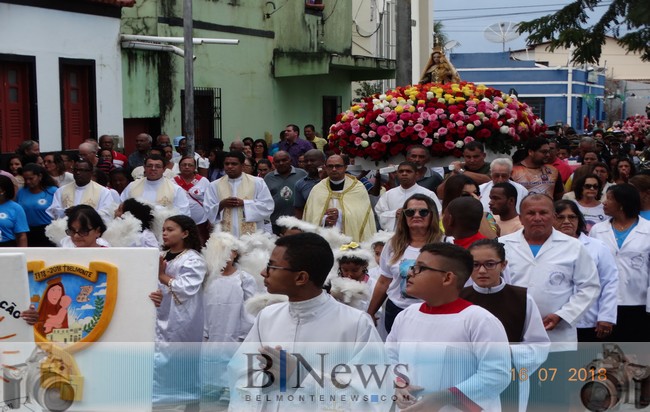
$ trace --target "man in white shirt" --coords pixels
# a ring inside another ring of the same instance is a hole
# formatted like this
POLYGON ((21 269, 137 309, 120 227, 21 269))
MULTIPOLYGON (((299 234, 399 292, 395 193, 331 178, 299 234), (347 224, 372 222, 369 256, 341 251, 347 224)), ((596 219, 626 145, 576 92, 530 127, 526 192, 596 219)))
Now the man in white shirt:
POLYGON ((81 204, 89 205, 95 208, 106 223, 113 219, 112 213, 113 209, 113 199, 110 191, 92 180, 93 172, 93 167, 87 160, 83 159, 76 162, 73 170, 74 182, 63 186, 57 189, 54 195, 52 203, 46 212, 54 219, 59 219, 65 217, 65 210, 70 207, 81 204))
POLYGON ((554 229, 553 225, 555 216, 553 202, 548 196, 541 194, 532 194, 523 199, 520 219, 524 228, 512 234, 499 238, 505 246, 511 277, 511 283, 516 286, 526 287, 538 306, 551 341, 557 343, 550 351, 576 350, 577 346, 576 322, 597 298, 600 290, 597 270, 592 258, 580 242, 554 229))
POLYGON ((395 224, 398 214, 401 213, 404 202, 413 194, 420 193, 428 196, 433 199, 440 215, 441 209, 441 203, 435 193, 416 183, 416 179, 417 165, 411 162, 406 161, 399 164, 397 172, 397 177, 400 185, 399 186, 389 190, 381 196, 374 209, 379 218, 380 224, 382 229, 388 231, 395 231, 395 224))
POLYGON ((279 238, 263 274, 264 284, 269 293, 287 295, 288 302, 274 304, 263 309, 258 315, 247 337, 229 364, 229 372, 231 377, 231 410, 352 410, 355 404, 365 410, 381 405, 387 410, 391 404, 392 382, 384 372, 384 367, 390 367, 384 358, 383 345, 370 317, 365 313, 337 301, 321 288, 333 265, 334 257, 329 245, 321 236, 311 233, 302 233, 279 238), (370 364, 376 366, 385 379, 381 388, 377 387, 375 379, 365 379, 357 370, 370 364), (379 393, 383 389, 388 396, 374 403, 362 401, 363 395, 356 401, 351 398, 353 394, 379 393), (332 372, 336 365, 350 366, 338 372, 332 372), (319 379, 322 367, 325 379, 319 379), (310 370, 307 365, 312 365, 315 370, 310 370))
POLYGON ((520 204, 524 197, 528 194, 528 190, 522 185, 509 179, 510 178, 513 166, 511 158, 497 158, 492 161, 490 165, 490 171, 491 181, 483 184, 479 185, 479 191, 481 195, 480 200, 486 212, 490 211, 489 205, 490 197, 490 192, 494 184, 498 183, 507 182, 513 185, 517 191, 516 213, 520 213, 520 204))
POLYGON ((222 231, 229 232, 236 237, 252 233, 264 227, 264 221, 269 220, 275 205, 269 190, 263 179, 243 173, 243 166, 245 158, 243 152, 232 152, 225 153, 224 162, 224 168, 226 175, 210 184, 205 193, 204 207, 209 220, 213 224, 221 223, 222 231))
POLYGON ((531 388, 539 387, 539 390, 531 390, 531 405, 538 405, 547 410, 567 409, 570 398, 570 380, 564 371, 577 350, 577 322, 597 299, 600 292, 600 285, 596 266, 591 256, 579 240, 568 236, 554 229, 555 211, 553 202, 549 196, 539 193, 529 195, 522 201, 520 219, 524 229, 498 239, 504 244, 511 277, 511 284, 527 288, 538 307, 546 330, 551 341, 551 353, 542 367, 547 369, 554 368, 562 373, 554 383, 543 382, 541 377, 534 377, 531 388), (551 406, 547 403, 558 403, 551 406))
POLYGON ((128 185, 121 194, 122 201, 131 198, 142 200, 155 205, 160 208, 176 208, 180 214, 190 216, 189 202, 183 189, 176 185, 169 179, 163 177, 165 160, 159 155, 154 154, 148 156, 144 164, 145 177, 136 180, 128 185))

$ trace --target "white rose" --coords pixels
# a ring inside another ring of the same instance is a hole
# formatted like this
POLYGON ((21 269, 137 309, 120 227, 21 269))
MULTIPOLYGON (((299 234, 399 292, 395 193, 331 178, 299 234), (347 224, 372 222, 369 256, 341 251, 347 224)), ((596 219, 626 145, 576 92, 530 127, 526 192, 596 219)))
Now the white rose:
POLYGON ((510 127, 503 125, 505 126, 501 126, 500 129, 499 128, 501 134, 508 134, 510 129, 508 128, 510 127))
POLYGON ((460 149, 461 148, 464 146, 464 142, 461 140, 460 140, 455 143, 456 148, 460 149))

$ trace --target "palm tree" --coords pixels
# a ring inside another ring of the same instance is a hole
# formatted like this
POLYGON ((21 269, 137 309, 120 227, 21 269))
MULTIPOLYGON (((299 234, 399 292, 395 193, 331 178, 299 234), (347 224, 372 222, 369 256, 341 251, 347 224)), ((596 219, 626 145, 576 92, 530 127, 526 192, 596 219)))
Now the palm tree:
POLYGON ((444 28, 444 24, 440 21, 435 21, 433 27, 433 33, 434 47, 438 46, 442 48, 449 40, 447 33, 445 33, 444 28))

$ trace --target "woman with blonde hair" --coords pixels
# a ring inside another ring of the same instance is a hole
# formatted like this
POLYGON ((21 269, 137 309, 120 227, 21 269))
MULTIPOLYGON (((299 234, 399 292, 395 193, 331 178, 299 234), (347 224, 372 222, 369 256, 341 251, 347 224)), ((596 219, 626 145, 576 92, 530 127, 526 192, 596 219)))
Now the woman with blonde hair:
POLYGON ((397 314, 410 305, 422 301, 406 294, 406 285, 408 268, 414 264, 421 248, 426 244, 440 242, 442 238, 439 222, 439 214, 433 199, 423 194, 415 194, 406 200, 397 219, 395 234, 385 246, 380 257, 380 275, 374 290, 367 312, 374 318, 377 312, 387 297, 385 320, 386 331, 390 332, 392 325, 397 314))

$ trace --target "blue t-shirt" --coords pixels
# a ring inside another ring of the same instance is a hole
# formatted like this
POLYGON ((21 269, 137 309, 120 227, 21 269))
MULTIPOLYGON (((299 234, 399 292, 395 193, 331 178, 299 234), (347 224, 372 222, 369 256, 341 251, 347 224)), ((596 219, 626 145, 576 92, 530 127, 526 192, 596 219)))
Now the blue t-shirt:
POLYGON ((51 217, 46 213, 46 209, 52 204, 54 194, 57 188, 53 186, 44 189, 39 193, 35 194, 29 191, 29 189, 24 187, 19 190, 15 201, 23 208, 29 225, 30 227, 37 226, 47 225, 51 223, 51 217))
POLYGON ((543 245, 530 245, 529 243, 529 246, 534 257, 536 257, 543 245))
POLYGON ((647 220, 650 220, 650 210, 644 210, 646 211, 641 211, 640 214, 641 217, 647 220))
POLYGON ((21 206, 12 200, 9 200, 0 205, 0 221, 1 241, 4 242, 12 240, 15 240, 15 233, 24 233, 29 232, 29 228, 24 210, 21 206))

